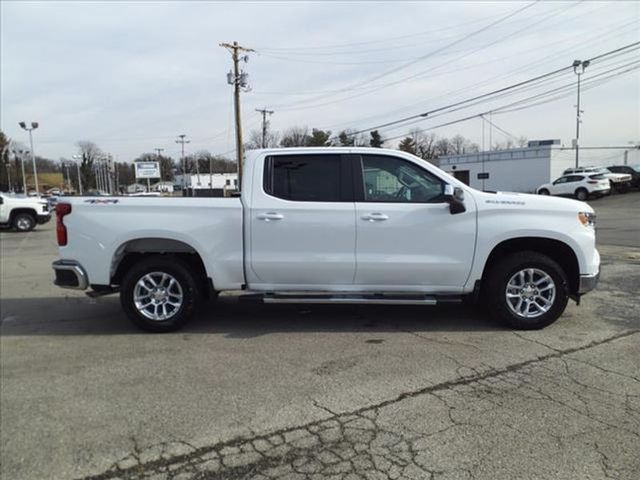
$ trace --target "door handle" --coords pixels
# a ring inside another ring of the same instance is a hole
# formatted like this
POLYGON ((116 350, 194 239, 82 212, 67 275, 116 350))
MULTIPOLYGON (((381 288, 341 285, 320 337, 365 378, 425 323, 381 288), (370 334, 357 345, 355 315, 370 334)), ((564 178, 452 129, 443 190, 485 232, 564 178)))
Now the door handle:
POLYGON ((389 217, 385 214, 377 212, 375 212, 360 217, 364 220, 371 222, 383 221, 388 220, 389 217))
POLYGON ((283 215, 276 212, 269 212, 265 213, 256 215, 258 219, 263 220, 267 222, 274 220, 281 220, 285 217, 283 215))

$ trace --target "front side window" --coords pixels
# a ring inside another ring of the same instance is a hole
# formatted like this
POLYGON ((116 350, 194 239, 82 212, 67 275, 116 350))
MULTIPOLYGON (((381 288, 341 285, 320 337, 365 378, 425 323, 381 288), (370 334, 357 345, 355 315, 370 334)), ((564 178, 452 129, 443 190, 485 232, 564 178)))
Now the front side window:
POLYGON ((340 201, 341 159, 339 155, 280 155, 267 158, 265 166, 265 191, 269 194, 286 200, 297 201, 334 202, 340 201))
POLYGON ((555 185, 562 184, 567 182, 569 177, 561 177, 552 183, 555 185))
POLYGON ((444 182, 428 172, 409 162, 398 158, 379 155, 364 155, 362 159, 364 190, 364 201, 371 202, 435 203, 442 202, 444 198, 444 182))

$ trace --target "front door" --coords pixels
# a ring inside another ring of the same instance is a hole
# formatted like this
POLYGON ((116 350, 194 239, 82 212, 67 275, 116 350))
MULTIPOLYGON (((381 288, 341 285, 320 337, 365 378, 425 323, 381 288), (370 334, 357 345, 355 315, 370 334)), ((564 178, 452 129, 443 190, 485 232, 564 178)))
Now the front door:
POLYGON ((355 176, 357 185, 361 181, 363 191, 359 193, 356 185, 356 213, 357 230, 355 283, 367 290, 445 291, 458 292, 465 284, 472 265, 476 230, 476 215, 474 202, 469 199, 465 202, 466 212, 452 215, 443 195, 445 182, 417 162, 386 155, 365 155, 360 158, 355 176))
POLYGON ((340 290, 352 285, 355 267, 355 206, 353 200, 351 166, 341 155, 332 154, 269 155, 254 173, 254 178, 264 178, 263 188, 253 188, 250 210, 250 230, 247 277, 253 288, 267 290, 340 290))

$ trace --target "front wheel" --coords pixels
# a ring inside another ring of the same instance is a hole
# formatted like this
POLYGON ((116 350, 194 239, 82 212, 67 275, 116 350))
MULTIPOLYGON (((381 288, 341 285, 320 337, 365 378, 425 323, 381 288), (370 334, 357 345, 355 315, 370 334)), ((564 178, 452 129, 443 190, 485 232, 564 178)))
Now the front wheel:
POLYGON ((152 332, 167 332, 174 331, 182 327, 194 313, 198 296, 198 290, 196 281, 188 266, 176 258, 157 255, 144 259, 132 266, 123 278, 120 296, 122 308, 135 325, 144 330, 152 332))
POLYGON ((12 225, 14 229, 20 232, 28 232, 34 229, 36 222, 35 218, 31 214, 25 213, 20 213, 15 216, 13 220, 12 225))
POLYGON ((486 279, 485 291, 488 308, 493 317, 514 328, 524 330, 539 329, 551 324, 561 316, 565 309, 569 298, 567 277, 561 267, 551 257, 535 252, 519 252, 507 256, 499 260, 490 271, 486 279))

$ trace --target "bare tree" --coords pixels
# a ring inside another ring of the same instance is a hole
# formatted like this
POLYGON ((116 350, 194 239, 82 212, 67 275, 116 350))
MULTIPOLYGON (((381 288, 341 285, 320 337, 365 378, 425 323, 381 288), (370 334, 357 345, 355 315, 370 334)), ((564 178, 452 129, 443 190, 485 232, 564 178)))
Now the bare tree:
POLYGON ((309 136, 308 127, 304 126, 304 127, 297 126, 287 129, 283 134, 280 143, 281 147, 296 147, 303 146, 307 145, 309 136))
POLYGON ((410 132, 410 135, 413 140, 415 150, 415 154, 426 160, 431 161, 436 157, 436 150, 435 145, 438 137, 433 133, 425 133, 418 129, 415 129, 410 132))
POLYGON ((444 156, 449 155, 454 153, 454 150, 448 138, 442 138, 437 140, 435 144, 435 151, 437 156, 444 156))
POLYGON ((95 177, 93 173, 94 162, 104 155, 102 151, 94 142, 88 141, 78 141, 77 144, 78 151, 82 158, 80 167, 82 180, 82 184, 86 190, 87 189, 96 188, 95 177))
MULTIPOLYGON (((245 150, 259 149, 262 148, 262 130, 252 130, 249 134, 249 141, 245 145, 245 150)), ((279 146, 279 138, 280 136, 278 132, 270 131, 268 130, 265 137, 265 148, 275 148, 279 146)))

